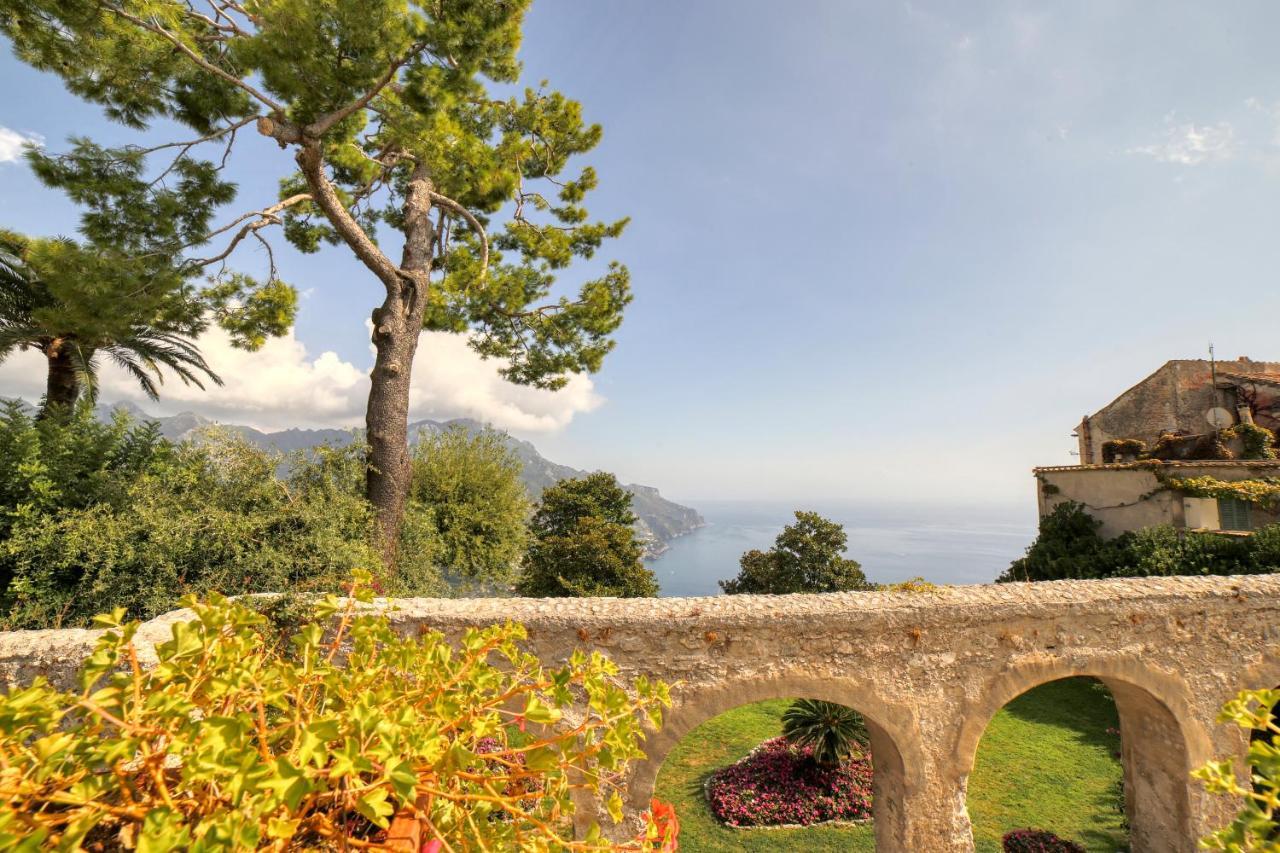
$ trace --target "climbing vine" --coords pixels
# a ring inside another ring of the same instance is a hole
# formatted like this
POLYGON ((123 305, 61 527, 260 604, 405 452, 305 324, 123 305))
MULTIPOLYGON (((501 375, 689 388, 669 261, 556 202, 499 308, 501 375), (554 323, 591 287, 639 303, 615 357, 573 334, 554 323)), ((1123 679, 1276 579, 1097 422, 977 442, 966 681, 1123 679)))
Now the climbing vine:
POLYGON ((1274 459, 1278 457, 1275 448, 1275 437, 1271 430, 1251 423, 1240 423, 1220 433, 1225 438, 1240 438, 1243 448, 1242 459, 1274 459))
POLYGON ((1170 487, 1190 497, 1225 499, 1236 499, 1268 507, 1273 507, 1280 503, 1280 478, 1268 478, 1225 481, 1208 475, 1196 477, 1186 478, 1170 477, 1164 480, 1170 487))

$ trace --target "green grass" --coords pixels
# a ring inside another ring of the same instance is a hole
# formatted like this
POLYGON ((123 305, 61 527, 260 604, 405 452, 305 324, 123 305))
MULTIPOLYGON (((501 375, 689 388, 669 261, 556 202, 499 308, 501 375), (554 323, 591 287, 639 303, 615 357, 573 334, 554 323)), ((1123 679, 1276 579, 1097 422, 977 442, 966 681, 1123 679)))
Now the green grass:
MULTIPOLYGON (((1031 826, 1050 830, 1084 844, 1088 850, 1109 853, 1121 849, 1126 839, 1114 794, 1121 767, 1113 755, 1119 740, 1106 729, 1116 727, 1114 704, 1089 679, 1070 679, 1041 686, 1014 700, 995 716, 980 744, 976 766, 969 783, 969 806, 978 852, 1000 851, 1000 839, 1007 830, 1031 826)), ((726 851, 874 851, 873 827, 819 827, 791 830, 731 830, 719 824, 704 803, 703 784, 709 773, 741 758, 763 740, 781 734, 780 718, 789 701, 777 700, 746 705, 712 719, 688 734, 667 758, 658 776, 656 796, 675 804, 681 823, 681 849, 696 853, 726 851)))
POLYGON ((1119 737, 1106 731, 1118 727, 1115 707, 1108 694, 1092 679, 1077 678, 1051 682, 1014 699, 994 718, 980 742, 976 764, 969 783, 968 805, 978 853, 999 853, 1001 836, 1009 830, 1029 826, 1046 829, 1084 845, 1088 850, 1110 853, 1123 848, 1127 841, 1118 800, 1119 761, 1114 755, 1119 749, 1119 737))

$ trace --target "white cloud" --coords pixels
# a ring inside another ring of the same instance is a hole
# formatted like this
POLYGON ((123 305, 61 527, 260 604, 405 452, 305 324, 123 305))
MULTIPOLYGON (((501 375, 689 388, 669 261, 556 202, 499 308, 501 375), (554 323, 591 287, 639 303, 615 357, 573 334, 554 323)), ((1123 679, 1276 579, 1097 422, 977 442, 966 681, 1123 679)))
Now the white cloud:
POLYGON ((43 142, 43 138, 36 134, 25 135, 0 125, 0 163, 14 162, 20 159, 26 144, 31 143, 38 145, 43 142))
MULTIPOLYGON (((205 334, 198 344, 212 368, 224 378, 224 387, 207 384, 204 391, 170 376, 161 389, 161 403, 151 403, 123 371, 107 362, 102 365, 100 399, 111 402, 129 400, 156 414, 171 414, 188 409, 223 422, 245 424, 266 430, 293 427, 351 427, 363 424, 369 373, 328 350, 313 358, 304 344, 291 335, 271 340, 255 354, 233 348, 226 333, 216 329, 205 334)), ((551 432, 565 427, 576 414, 592 410, 602 403, 589 378, 576 375, 562 391, 550 392, 513 385, 498 376, 499 363, 480 359, 461 336, 444 333, 423 333, 416 357, 411 392, 411 419, 471 417, 501 428, 524 432, 551 432)), ((36 400, 44 390, 44 360, 38 352, 16 353, 0 364, 0 396, 36 400)))
POLYGON ((1236 152, 1235 128, 1227 121, 1211 125, 1197 125, 1193 123, 1175 124, 1172 113, 1166 119, 1165 140, 1159 144, 1130 148, 1129 153, 1149 156, 1160 162, 1192 166, 1209 162, 1229 160, 1236 152))

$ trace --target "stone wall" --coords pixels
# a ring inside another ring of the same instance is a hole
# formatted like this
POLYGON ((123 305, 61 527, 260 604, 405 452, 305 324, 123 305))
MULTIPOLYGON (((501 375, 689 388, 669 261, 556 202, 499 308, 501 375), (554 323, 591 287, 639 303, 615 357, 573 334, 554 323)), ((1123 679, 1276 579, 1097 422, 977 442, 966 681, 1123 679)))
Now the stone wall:
MULTIPOLYGON (((1218 707, 1242 688, 1280 686, 1280 576, 1249 577, 1136 579, 951 587, 925 593, 891 592, 680 599, 403 600, 392 618, 407 632, 430 626, 454 635, 466 627, 514 618, 528 626, 530 648, 548 662, 561 661, 575 648, 600 649, 617 661, 625 675, 645 673, 679 683, 665 727, 647 742, 648 758, 631 771, 628 807, 633 818, 647 806, 660 765, 681 736, 709 718, 742 704, 764 699, 808 696, 840 702, 864 712, 872 735, 878 851, 971 851, 973 847, 964 795, 979 741, 991 717, 1014 697, 1040 684, 1068 676, 1095 676, 1110 686, 1119 710, 1134 852, 1191 853, 1197 837, 1227 820, 1232 804, 1207 796, 1187 773, 1214 755, 1243 755, 1246 745, 1240 730, 1215 724, 1218 707)), ((38 673, 67 684, 92 641, 93 631, 0 634, 0 677, 10 684, 25 682, 38 673)), ((146 624, 138 634, 143 645, 165 639, 179 612, 146 624)))

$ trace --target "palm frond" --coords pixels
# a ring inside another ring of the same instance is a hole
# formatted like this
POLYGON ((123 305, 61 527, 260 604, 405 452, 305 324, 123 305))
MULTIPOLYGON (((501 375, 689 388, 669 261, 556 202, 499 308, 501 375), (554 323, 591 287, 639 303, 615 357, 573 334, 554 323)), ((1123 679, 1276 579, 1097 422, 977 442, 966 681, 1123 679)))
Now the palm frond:
POLYGON ((8 322, 4 318, 0 318, 0 362, 8 357, 14 349, 39 346, 46 338, 44 330, 33 324, 27 323, 8 322))
POLYGON ((135 358, 133 353, 123 347, 113 346, 104 348, 112 361, 124 370, 137 382, 149 399, 153 401, 158 401, 159 397, 157 385, 153 378, 135 358))
POLYGON ((163 383, 163 369, 167 369, 179 377, 184 383, 204 389, 203 379, 207 379, 220 387, 224 382, 210 367, 197 347, 188 338, 174 333, 160 332, 147 328, 137 328, 130 336, 106 348, 113 352, 128 352, 136 367, 140 369, 144 366, 163 383))

